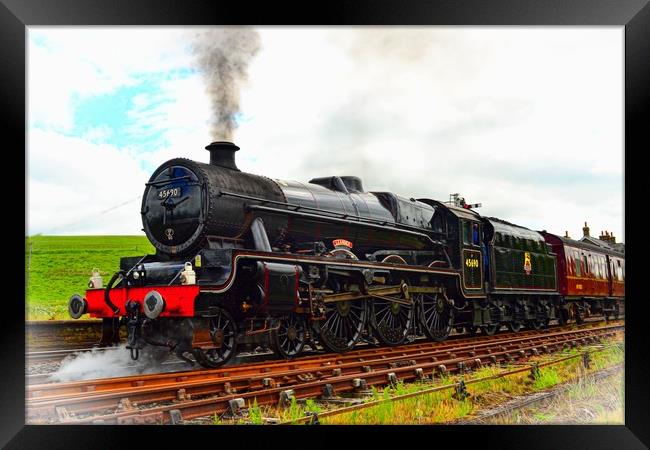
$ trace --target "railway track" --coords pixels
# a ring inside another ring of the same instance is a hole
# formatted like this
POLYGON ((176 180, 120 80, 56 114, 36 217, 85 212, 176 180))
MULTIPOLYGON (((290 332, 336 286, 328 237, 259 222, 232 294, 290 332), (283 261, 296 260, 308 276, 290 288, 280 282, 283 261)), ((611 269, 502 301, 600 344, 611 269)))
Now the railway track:
MULTIPOLYGON (((26 334, 28 351, 26 355, 27 363, 46 361, 60 361, 71 355, 75 355, 94 350, 113 350, 112 346, 102 347, 98 346, 101 336, 101 321, 95 320, 64 320, 60 321, 26 321, 26 334)), ((466 337, 465 333, 461 334, 454 331, 447 341, 466 337)), ((584 323, 596 323, 601 322, 602 318, 586 319, 584 323)), ((556 324, 549 327, 549 329, 561 326, 556 324)), ((314 351, 304 353, 307 355, 314 354, 314 351)), ((358 348, 365 345, 359 344, 358 348)))
POLYGON ((363 391, 372 386, 380 386, 400 380, 409 381, 435 374, 462 372, 482 365, 516 361, 530 356, 594 342, 621 332, 624 324, 605 325, 591 324, 570 328, 541 330, 457 339, 440 343, 421 342, 390 348, 366 348, 343 354, 329 354, 305 357, 289 361, 285 360, 226 367, 220 369, 183 372, 29 386, 26 395, 27 416, 29 423, 177 423, 180 417, 184 420, 220 413, 255 399, 259 405, 277 404, 291 399, 326 397, 345 392, 363 391))
MULTIPOLYGON (((91 351, 100 352, 124 351, 124 348, 94 346, 85 348, 71 349, 43 350, 26 353, 26 362, 28 366, 37 366, 41 364, 51 364, 44 370, 40 369, 26 376, 26 385, 41 384, 55 381, 52 376, 58 368, 57 364, 68 357, 77 357, 91 351)), ((250 364, 262 360, 277 360, 281 358, 269 351, 256 353, 241 353, 228 364, 250 364)), ((175 358, 171 358, 160 365, 160 372, 171 372, 187 370, 187 364, 175 358)), ((471 341, 486 339, 484 335, 470 337, 466 334, 455 333, 451 335, 445 342, 449 343, 458 342, 462 340, 471 341)), ((354 354, 358 351, 374 347, 366 343, 359 343, 354 351, 345 354, 349 355, 354 354)), ((303 352, 304 357, 322 355, 323 351, 316 349, 303 352)), ((539 332, 534 330, 528 330, 518 333, 500 333, 500 336, 513 336, 539 332)), ((121 373, 137 372, 133 365, 128 366, 126 361, 123 366, 117 369, 124 369, 121 373)), ((593 319, 586 322, 587 325, 591 323, 601 323, 600 319, 593 319)), ((552 325, 548 329, 560 329, 561 325, 552 325)), ((420 338, 417 342, 428 345, 424 338, 420 338)), ((200 366, 193 370, 203 370, 200 366)), ((83 378, 81 373, 79 379, 83 378)))
MULTIPOLYGON (((208 370, 198 367, 194 370, 186 372, 183 376, 187 376, 192 373, 199 377, 210 375, 220 376, 224 374, 251 374, 266 373, 273 369, 282 370, 288 370, 300 362, 304 361, 314 367, 324 363, 334 363, 338 361, 345 361, 369 355, 376 357, 381 357, 392 354, 398 350, 405 354, 429 348, 433 345, 430 341, 421 340, 416 342, 398 347, 389 348, 385 347, 381 348, 366 346, 360 346, 355 350, 342 355, 315 351, 307 352, 305 356, 291 360, 280 359, 274 353, 264 353, 252 355, 247 355, 238 359, 239 363, 226 366, 218 369, 208 370), (264 361, 257 362, 260 358, 264 361)), ((437 348, 442 350, 459 346, 463 344, 477 343, 492 340, 491 336, 482 336, 468 337, 464 335, 457 335, 452 338, 437 344, 437 348)), ((513 333, 505 333, 498 335, 503 338, 519 336, 520 337, 538 335, 547 332, 543 330, 528 330, 523 332, 513 333)), ((45 384, 51 374, 28 375, 27 380, 27 385, 45 384)), ((117 377, 108 379, 100 386, 120 386, 125 378, 129 384, 129 377, 117 377)), ((149 380, 160 380, 164 383, 168 378, 172 378, 173 374, 151 374, 149 380)), ((175 366, 181 369, 187 369, 187 365, 180 361, 175 361, 166 364, 175 366)), ((51 390, 39 386, 40 392, 47 392, 51 390)), ((85 386, 85 381, 78 381, 78 386, 85 386)), ((103 351, 120 351, 113 348, 103 351)), ((56 389, 53 385, 52 389, 56 389)))

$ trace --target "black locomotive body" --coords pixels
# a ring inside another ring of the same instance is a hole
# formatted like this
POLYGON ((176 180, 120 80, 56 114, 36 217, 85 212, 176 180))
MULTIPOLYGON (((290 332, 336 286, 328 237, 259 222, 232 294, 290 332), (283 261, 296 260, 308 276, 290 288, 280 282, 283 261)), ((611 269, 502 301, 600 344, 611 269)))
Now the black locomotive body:
POLYGON ((298 356, 306 345, 343 353, 362 341, 394 346, 421 335, 443 341, 454 328, 491 334, 506 323, 516 330, 524 324, 536 327, 549 323, 560 303, 555 276, 555 257, 539 233, 499 221, 481 217, 474 211, 429 199, 406 198, 387 192, 365 192, 361 180, 351 176, 318 178, 306 183, 276 180, 240 172, 233 157, 238 148, 230 143, 209 144, 210 164, 175 158, 158 167, 145 187, 141 212, 145 233, 157 250, 156 254, 122 259, 120 270, 105 287, 91 287, 84 298, 74 295, 69 304, 73 318, 86 313, 104 319, 106 343, 115 339, 120 326, 128 327, 128 345, 135 359, 142 348, 171 350, 184 359, 190 352, 201 365, 215 368, 234 356, 237 348, 269 345, 284 358, 298 356), (511 238, 518 244, 505 244, 511 238))

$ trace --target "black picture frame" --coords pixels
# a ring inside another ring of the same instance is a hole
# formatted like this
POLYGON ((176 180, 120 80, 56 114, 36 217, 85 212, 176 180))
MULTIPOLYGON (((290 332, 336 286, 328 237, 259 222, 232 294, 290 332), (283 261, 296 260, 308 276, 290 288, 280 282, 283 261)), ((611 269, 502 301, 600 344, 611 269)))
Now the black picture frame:
MULTIPOLYGON (((25 254, 20 237, 25 229, 20 219, 27 215, 26 194, 21 206, 20 195, 4 194, 2 225, 0 242, 15 243, 9 236, 16 234, 15 246, 4 256, 3 285, 11 287, 3 300, 2 341, 2 361, 0 371, 0 445, 10 448, 128 448, 140 446, 143 438, 157 441, 156 448, 179 445, 242 446, 267 446, 276 442, 286 448, 310 446, 318 441, 329 447, 338 447, 349 439, 363 439, 370 443, 391 435, 398 445, 473 446, 481 448, 646 448, 650 442, 650 404, 647 383, 650 366, 644 335, 647 331, 647 301, 643 298, 640 280, 645 266, 644 254, 645 220, 643 157, 650 87, 648 56, 650 52, 650 6, 646 0, 503 0, 413 1, 403 2, 384 0, 332 1, 316 5, 308 2, 258 3, 239 3, 228 1, 116 0, 0 0, 0 115, 4 128, 4 174, 6 183, 20 167, 21 148, 26 152, 26 27, 40 25, 201 25, 209 24, 398 25, 616 25, 625 27, 625 209, 627 268, 625 400, 625 426, 522 426, 348 427, 268 427, 243 430, 239 427, 191 427, 44 426, 25 425, 24 388, 25 349, 24 306, 18 299, 25 296, 15 270, 25 254), (15 213, 25 207, 25 216, 15 213)), ((25 152, 23 162, 27 173, 25 152)))

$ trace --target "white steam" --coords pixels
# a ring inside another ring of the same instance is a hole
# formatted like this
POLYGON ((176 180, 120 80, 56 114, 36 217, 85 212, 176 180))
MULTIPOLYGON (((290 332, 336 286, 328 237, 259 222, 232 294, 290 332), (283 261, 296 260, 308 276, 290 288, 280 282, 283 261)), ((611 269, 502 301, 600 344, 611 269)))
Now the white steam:
POLYGON ((136 375, 140 374, 168 372, 176 370, 186 370, 187 366, 181 365, 176 357, 169 357, 170 363, 155 361, 148 357, 145 349, 140 352, 140 358, 135 361, 131 360, 129 351, 123 344, 113 349, 94 349, 88 352, 80 352, 65 358, 56 372, 51 375, 50 382, 62 382, 136 375))

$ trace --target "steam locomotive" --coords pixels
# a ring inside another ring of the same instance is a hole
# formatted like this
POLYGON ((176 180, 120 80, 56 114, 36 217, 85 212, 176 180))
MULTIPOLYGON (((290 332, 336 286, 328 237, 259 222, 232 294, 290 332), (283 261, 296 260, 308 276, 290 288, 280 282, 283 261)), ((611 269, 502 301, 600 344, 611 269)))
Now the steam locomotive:
POLYGON ((618 276, 624 255, 547 233, 536 232, 495 218, 483 217, 470 208, 425 198, 407 198, 388 192, 365 192, 361 179, 351 176, 314 178, 307 183, 275 180, 242 172, 235 165, 235 152, 240 148, 229 142, 214 142, 205 148, 210 152, 210 164, 180 158, 167 161, 156 170, 146 184, 141 209, 143 227, 157 254, 121 258, 120 268, 105 286, 97 273, 91 280, 85 296, 74 294, 68 304, 70 316, 77 319, 84 314, 103 319, 102 344, 118 343, 120 327, 127 327, 127 346, 134 360, 142 353, 166 358, 170 352, 191 363, 190 355, 205 368, 222 366, 240 350, 269 346, 284 359, 298 356, 306 346, 345 353, 360 342, 391 346, 422 336, 438 341, 446 339, 453 330, 492 334, 505 325, 515 332, 525 326, 540 329, 556 318, 562 323, 594 314, 617 315, 624 296, 624 279, 618 276))

